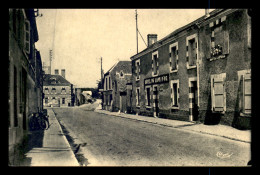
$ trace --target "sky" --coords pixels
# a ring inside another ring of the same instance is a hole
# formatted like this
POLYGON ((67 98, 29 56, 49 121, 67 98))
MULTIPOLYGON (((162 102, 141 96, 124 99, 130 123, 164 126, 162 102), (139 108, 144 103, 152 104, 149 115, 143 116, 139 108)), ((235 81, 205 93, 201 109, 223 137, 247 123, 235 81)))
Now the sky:
MULTIPOLYGON (((72 83, 75 87, 97 87, 97 82, 101 76, 101 64, 100 59, 102 56, 104 73, 118 61, 123 60, 130 60, 130 57, 137 53, 136 30, 135 9, 38 9, 42 17, 37 17, 36 20, 39 37, 39 41, 36 43, 36 47, 40 52, 43 64, 49 65, 49 50, 53 49, 52 74, 54 74, 54 69, 59 69, 60 73, 62 68, 66 70, 66 79, 72 83)), ((205 14, 205 9, 137 9, 138 17, 138 29, 147 44, 147 34, 157 34, 158 41, 177 29, 197 19, 205 14)), ((146 48, 146 47, 140 35, 138 37, 138 50, 139 52, 146 48)))

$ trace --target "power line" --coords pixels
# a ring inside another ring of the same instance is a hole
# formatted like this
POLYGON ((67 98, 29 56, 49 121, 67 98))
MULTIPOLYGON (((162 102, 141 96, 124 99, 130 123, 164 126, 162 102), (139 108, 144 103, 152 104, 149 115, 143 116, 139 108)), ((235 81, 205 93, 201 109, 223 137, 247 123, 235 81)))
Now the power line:
POLYGON ((146 43, 139 30, 138 31, 142 39, 146 46, 148 45, 146 43))

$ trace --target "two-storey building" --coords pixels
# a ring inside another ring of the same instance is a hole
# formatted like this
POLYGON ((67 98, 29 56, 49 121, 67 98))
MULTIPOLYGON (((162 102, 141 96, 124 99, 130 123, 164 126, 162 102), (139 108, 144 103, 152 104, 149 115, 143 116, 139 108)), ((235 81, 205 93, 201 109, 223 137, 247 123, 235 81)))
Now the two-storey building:
POLYGON ((62 107, 73 106, 72 101, 73 103, 73 92, 72 94, 73 85, 61 75, 54 75, 46 74, 44 78, 43 87, 44 94, 43 105, 45 107, 62 107))
POLYGON ((126 84, 131 82, 131 76, 132 78, 131 69, 131 61, 118 61, 115 65, 110 68, 104 75, 104 81, 103 86, 104 86, 102 103, 103 101, 103 109, 111 111, 115 111, 126 112, 128 107, 130 106, 127 97, 127 86, 126 84))
POLYGON ((241 126, 241 120, 245 121, 250 118, 251 108, 251 76, 250 72, 251 68, 251 22, 246 10, 242 9, 217 9, 208 13, 194 21, 174 31, 157 42, 157 34, 151 34, 147 36, 148 40, 148 47, 139 53, 131 57, 132 65, 133 105, 133 111, 138 114, 150 116, 167 118, 190 121, 199 121, 207 123, 221 123, 229 125, 237 124, 241 126))

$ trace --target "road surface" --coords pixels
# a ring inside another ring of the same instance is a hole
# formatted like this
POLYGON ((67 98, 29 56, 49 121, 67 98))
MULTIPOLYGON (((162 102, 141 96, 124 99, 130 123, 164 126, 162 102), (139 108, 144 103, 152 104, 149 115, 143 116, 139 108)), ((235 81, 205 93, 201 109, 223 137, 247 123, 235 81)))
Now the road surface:
POLYGON ((73 107, 75 108, 53 108, 57 118, 62 126, 67 137, 72 146, 79 161, 86 166, 246 166, 250 158, 250 144, 210 135, 193 132, 144 122, 140 121, 97 113, 86 108, 73 107))

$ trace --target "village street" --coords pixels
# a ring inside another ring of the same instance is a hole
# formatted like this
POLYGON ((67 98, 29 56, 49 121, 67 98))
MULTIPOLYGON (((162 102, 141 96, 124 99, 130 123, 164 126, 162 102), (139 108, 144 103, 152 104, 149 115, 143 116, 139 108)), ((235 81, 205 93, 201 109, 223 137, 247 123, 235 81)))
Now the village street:
POLYGON ((73 108, 53 108, 48 110, 53 110, 79 162, 87 166, 246 166, 250 158, 250 144, 210 135, 192 132, 178 128, 179 129, 139 121, 102 114, 93 111, 93 108, 75 107, 73 108))

